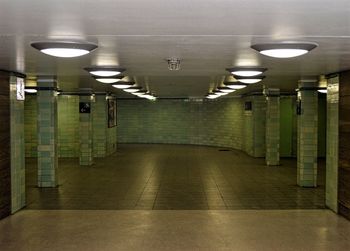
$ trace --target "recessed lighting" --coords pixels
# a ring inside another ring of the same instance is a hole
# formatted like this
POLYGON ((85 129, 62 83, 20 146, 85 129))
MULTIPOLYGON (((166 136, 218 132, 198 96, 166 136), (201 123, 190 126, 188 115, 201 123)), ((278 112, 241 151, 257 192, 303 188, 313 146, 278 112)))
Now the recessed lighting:
POLYGON ((226 70, 230 72, 232 74, 238 76, 249 77, 256 76, 261 74, 267 70, 266 68, 258 67, 235 67, 231 68, 227 68, 226 70))
POLYGON ((124 76, 120 76, 108 77, 104 77, 94 76, 94 78, 98 81, 102 83, 109 84, 116 83, 120 81, 121 81, 122 78, 124 78, 124 76))
POLYGON ((229 92, 224 92, 218 89, 213 91, 214 93, 214 94, 221 96, 229 94, 227 93, 229 92))
POLYGON ((318 44, 309 42, 304 42, 300 43, 296 42, 283 42, 281 43, 274 43, 256 44, 251 46, 251 48, 256 50, 260 52, 261 54, 272 57, 279 58, 290 58, 300 56, 307 53, 318 46, 318 44))
POLYGON ((242 77, 236 76, 235 79, 240 82, 246 84, 252 84, 257 83, 261 81, 265 78, 265 76, 261 76, 247 77, 242 77))
POLYGON ((222 91, 220 92, 231 93, 235 91, 236 90, 226 87, 218 87, 218 90, 222 91))
POLYGON ((240 89, 247 87, 247 85, 245 84, 241 84, 234 82, 226 82, 223 84, 231 89, 237 90, 240 89))
POLYGON ((23 90, 27 93, 37 93, 37 89, 33 88, 26 88, 23 90))
POLYGON ((131 94, 138 96, 145 94, 147 91, 140 89, 142 90, 136 91, 138 92, 134 92, 131 94))
POLYGON ((32 42, 31 46, 46 54, 51 56, 68 58, 81 56, 89 53, 93 50, 97 48, 97 45, 90 43, 68 42, 32 42))
POLYGON ((117 82, 118 83, 111 85, 114 87, 120 89, 126 89, 131 87, 136 83, 132 82, 121 81, 117 82))
POLYGON ((221 96, 214 93, 207 93, 209 94, 205 97, 209 99, 214 99, 219 97, 221 96))
POLYGON ((142 88, 141 87, 133 86, 124 90, 126 92, 133 93, 141 90, 142 88))
POLYGON ((91 74, 95 76, 109 77, 118 75, 126 70, 123 68, 116 67, 110 66, 97 66, 93 67, 89 67, 83 68, 91 74))
POLYGON ((319 89, 318 92, 323 93, 327 93, 327 89, 319 89))

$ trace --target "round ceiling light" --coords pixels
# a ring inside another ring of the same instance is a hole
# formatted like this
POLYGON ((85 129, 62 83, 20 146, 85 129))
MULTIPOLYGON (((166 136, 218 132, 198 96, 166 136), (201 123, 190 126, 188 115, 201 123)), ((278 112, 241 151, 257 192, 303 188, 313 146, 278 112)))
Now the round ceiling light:
POLYGON ((258 67, 235 67, 231 68, 227 68, 226 70, 230 72, 232 74, 238 76, 249 77, 256 76, 261 74, 267 70, 266 68, 258 67))
POLYGON ((235 91, 236 90, 226 87, 218 87, 218 90, 222 91, 220 92, 231 93, 235 91))
POLYGON ((91 74, 95 76, 108 77, 110 77, 118 75, 125 71, 125 70, 126 69, 117 67, 109 66, 98 66, 94 67, 89 67, 83 68, 91 74))
POLYGON ((133 86, 124 90, 126 92, 132 93, 140 91, 142 88, 141 87, 133 86))
POLYGON ((34 48, 46 54, 51 56, 67 58, 76 57, 88 54, 92 51, 97 48, 96 44, 89 43, 69 42, 34 42, 30 44, 34 48))
POLYGON ((228 94, 228 92, 226 92, 222 91, 218 89, 213 91, 216 95, 223 96, 228 94))
POLYGON ((114 87, 120 89, 126 89, 131 87, 136 83, 132 82, 121 81, 117 82, 118 83, 111 85, 114 87))
POLYGON ((109 84, 116 83, 120 81, 121 81, 122 78, 124 78, 124 76, 120 76, 108 77, 104 77, 94 76, 94 78, 98 81, 102 83, 109 84))
POLYGON ((236 80, 242 83, 247 84, 252 84, 257 83, 261 81, 265 78, 265 76, 261 76, 249 77, 240 77, 238 76, 234 78, 236 79, 236 80))
POLYGON ((327 93, 327 89, 319 89, 318 92, 326 94, 324 93, 327 93))
POLYGON ((209 94, 205 97, 209 99, 214 99, 219 97, 221 96, 214 93, 207 93, 209 94))
POLYGON ((131 94, 138 96, 142 95, 147 93, 148 92, 142 89, 136 92, 134 92, 131 94))
POLYGON ((309 42, 304 42, 300 43, 296 42, 284 42, 280 43, 274 43, 256 44, 251 46, 252 49, 256 50, 262 54, 268 56, 278 58, 290 58, 300 56, 307 53, 318 46, 318 44, 309 42))
POLYGON ((24 91, 27 93, 37 93, 37 89, 28 87, 29 88, 25 88, 24 91))
POLYGON ((225 82, 225 84, 224 82, 225 86, 229 87, 228 88, 236 90, 241 89, 247 87, 247 85, 245 84, 238 84, 235 82, 225 82))

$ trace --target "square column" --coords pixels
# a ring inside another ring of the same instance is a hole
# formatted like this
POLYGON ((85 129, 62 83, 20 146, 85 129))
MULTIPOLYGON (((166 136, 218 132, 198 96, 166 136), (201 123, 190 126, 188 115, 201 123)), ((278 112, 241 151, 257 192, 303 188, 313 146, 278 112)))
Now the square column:
POLYGON ((339 142, 339 76, 335 76, 327 80, 327 132, 326 168, 326 206, 331 209, 335 212, 338 212, 338 164, 339 142))
POLYGON ((280 93, 279 89, 265 89, 264 92, 266 96, 266 155, 265 159, 267 165, 280 165, 280 96, 279 98, 280 93))
POLYGON ((297 185, 304 187, 317 187, 317 157, 318 123, 318 95, 317 88, 318 84, 317 80, 304 80, 299 82, 297 109, 298 116, 297 121, 298 134, 297 145, 297 185))
POLYGON ((93 125, 93 147, 94 157, 98 157, 98 158, 107 156, 107 127, 108 129, 107 122, 107 99, 106 95, 96 95, 95 97, 95 101, 92 105, 93 125))
POLYGON ((93 126, 92 128, 93 119, 91 111, 92 96, 88 94, 80 96, 79 102, 79 117, 80 139, 80 152, 79 161, 80 165, 88 166, 93 164, 93 126))
POLYGON ((25 79, 24 81, 24 76, 19 77, 14 75, 10 76, 10 112, 11 116, 10 120, 11 136, 11 198, 12 196, 11 205, 11 212, 14 213, 19 210, 25 206, 25 153, 24 130, 24 96, 22 96, 22 92, 24 89, 25 79))
POLYGON ((39 77, 37 81, 38 91, 37 95, 38 113, 38 121, 37 125, 38 129, 38 187, 56 187, 58 184, 58 177, 57 173, 58 163, 58 149, 57 144, 58 140, 57 129, 57 84, 56 77, 39 77))

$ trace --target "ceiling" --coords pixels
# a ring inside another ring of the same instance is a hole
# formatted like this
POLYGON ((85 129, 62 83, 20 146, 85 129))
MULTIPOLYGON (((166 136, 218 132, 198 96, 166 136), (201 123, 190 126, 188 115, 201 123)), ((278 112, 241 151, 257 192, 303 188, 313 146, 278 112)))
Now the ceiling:
POLYGON ((66 91, 73 91, 82 88, 92 88, 96 91, 113 90, 120 97, 131 97, 131 95, 96 82, 82 68, 93 65, 117 65, 127 68, 125 74, 142 86, 146 87, 160 97, 203 97, 210 89, 222 83, 229 75, 225 68, 233 66, 260 66, 267 67, 266 78, 262 83, 253 85, 243 92, 261 89, 262 85, 289 90, 296 88, 297 80, 350 69, 350 0, 344 0, 190 0, 165 1, 161 0, 58 0, 0 0, 0 68, 25 73, 30 79, 40 75, 58 75, 60 88, 66 91), (29 46, 31 42, 47 40, 82 40, 98 44, 99 48, 87 55, 78 58, 64 59, 47 56, 29 46), (299 58, 285 59, 274 59, 259 54, 250 48, 251 44, 271 41, 307 41, 319 43, 319 47, 299 58), (165 59, 174 56, 182 59, 181 71, 168 71, 165 59))

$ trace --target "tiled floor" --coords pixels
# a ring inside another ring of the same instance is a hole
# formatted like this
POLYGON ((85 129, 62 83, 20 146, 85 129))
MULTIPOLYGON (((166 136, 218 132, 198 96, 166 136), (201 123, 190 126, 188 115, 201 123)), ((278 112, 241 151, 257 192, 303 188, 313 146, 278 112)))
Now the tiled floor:
POLYGON ((252 250, 265 251, 293 251, 297 250, 310 251, 321 251, 325 250, 340 251, 350 250, 350 222, 328 210, 233 210, 169 211, 145 211, 141 210, 121 211, 57 210, 24 210, 12 216, 0 221, 0 251, 44 250, 57 251, 83 250, 85 251, 134 250, 152 251, 157 250, 167 251, 220 250, 248 251, 252 250))
POLYGON ((27 209, 69 209, 82 210, 89 209, 93 210, 126 209, 153 209, 200 210, 213 209, 217 210, 228 209, 311 209, 324 208, 324 161, 319 164, 319 186, 315 188, 301 188, 296 185, 296 159, 282 159, 282 165, 277 167, 266 167, 263 159, 250 157, 239 151, 219 151, 223 149, 211 147, 171 145, 119 145, 118 152, 113 156, 103 159, 97 159, 92 167, 78 166, 78 159, 68 159, 60 160, 59 171, 59 187, 51 189, 40 189, 36 187, 36 159, 27 159, 27 209))

